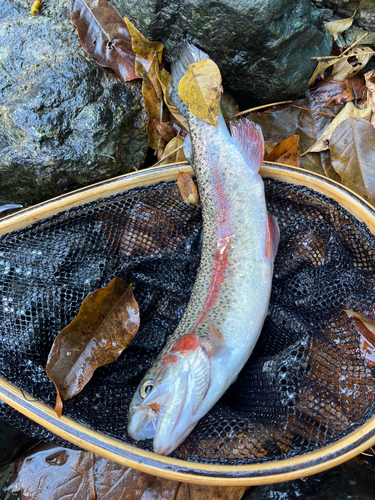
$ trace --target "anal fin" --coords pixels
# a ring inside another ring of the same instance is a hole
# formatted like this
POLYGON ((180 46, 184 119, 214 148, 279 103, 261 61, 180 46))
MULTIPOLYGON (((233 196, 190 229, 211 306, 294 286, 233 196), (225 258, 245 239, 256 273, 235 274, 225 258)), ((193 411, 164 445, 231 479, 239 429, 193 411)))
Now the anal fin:
POLYGON ((213 355, 216 356, 224 353, 229 350, 222 333, 220 329, 215 326, 208 316, 207 321, 209 329, 209 338, 213 355))

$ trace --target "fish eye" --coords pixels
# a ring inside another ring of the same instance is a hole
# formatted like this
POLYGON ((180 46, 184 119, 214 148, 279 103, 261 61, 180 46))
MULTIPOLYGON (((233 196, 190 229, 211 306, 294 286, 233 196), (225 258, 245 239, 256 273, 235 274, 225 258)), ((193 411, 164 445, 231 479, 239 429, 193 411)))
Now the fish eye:
POLYGON ((144 399, 149 395, 151 391, 154 386, 154 381, 151 379, 147 379, 142 385, 140 389, 140 395, 142 399, 144 399))

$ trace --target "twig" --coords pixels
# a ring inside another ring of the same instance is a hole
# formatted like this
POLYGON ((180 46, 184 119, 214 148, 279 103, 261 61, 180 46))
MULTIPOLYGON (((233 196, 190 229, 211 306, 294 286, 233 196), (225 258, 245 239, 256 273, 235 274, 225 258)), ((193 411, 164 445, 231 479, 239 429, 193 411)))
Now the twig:
POLYGON ((268 104, 252 108, 249 109, 238 113, 227 118, 229 120, 258 110, 267 108, 279 105, 285 104, 289 104, 293 102, 292 100, 286 100, 288 101, 284 101, 273 103, 268 104))
POLYGON ((335 118, 337 116, 332 114, 331 114, 307 108, 293 104, 291 104, 291 107, 293 107, 308 111, 315 113, 321 114, 327 116, 335 118))
POLYGON ((319 60, 328 59, 335 59, 339 60, 342 59, 347 58, 364 55, 371 54, 375 55, 375 51, 366 51, 358 54, 351 54, 343 56, 335 56, 319 57, 312 57, 311 59, 319 60))
MULTIPOLYGON (((312 60, 319 60, 334 59, 336 58, 337 59, 341 58, 345 54, 353 48, 362 40, 368 35, 367 31, 364 35, 357 40, 350 46, 344 51, 340 55, 336 56, 329 56, 315 57, 311 57, 312 60)), ((353 57, 351 56, 346 56, 349 57, 353 57)), ((371 53, 373 52, 368 52, 371 53)))
MULTIPOLYGON (((158 165, 166 159, 170 157, 176 152, 183 148, 183 145, 180 146, 170 153, 154 164, 151 166, 154 167, 158 165)), ((183 163, 182 161, 181 163, 183 163)))

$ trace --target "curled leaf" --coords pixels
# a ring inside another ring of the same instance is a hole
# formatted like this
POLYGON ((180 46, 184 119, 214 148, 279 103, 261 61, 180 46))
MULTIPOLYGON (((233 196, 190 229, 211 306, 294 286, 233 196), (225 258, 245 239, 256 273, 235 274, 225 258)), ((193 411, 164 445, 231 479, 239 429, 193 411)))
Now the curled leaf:
POLYGON ((77 317, 57 335, 49 354, 46 369, 47 375, 55 385, 57 392, 56 412, 61 416, 62 408, 62 402, 72 397, 80 392, 91 378, 96 368, 112 362, 118 358, 122 352, 129 344, 139 329, 139 309, 129 285, 120 278, 114 278, 105 288, 99 289, 89 294, 83 301, 77 317))
POLYGON ((177 185, 180 191, 180 193, 184 201, 187 203, 193 204, 199 207, 199 196, 197 187, 192 178, 190 174, 186 172, 179 171, 177 178, 177 185))
POLYGON ((367 105, 371 110, 372 112, 371 123, 375 128, 375 71, 373 70, 372 70, 364 74, 367 90, 367 105))
POLYGON ((216 125, 219 115, 219 108, 220 98, 223 91, 221 84, 221 75, 218 67, 211 59, 204 59, 190 65, 185 75, 180 81, 178 88, 178 93, 180 98, 188 107, 190 112, 200 119, 212 125, 216 125))
POLYGON ((333 64, 332 75, 335 80, 342 81, 355 75, 364 67, 370 59, 375 53, 370 47, 353 47, 345 56, 341 57, 333 64))
POLYGON ((154 121, 162 121, 163 105, 163 93, 159 78, 159 65, 162 58, 163 44, 159 42, 153 42, 146 39, 129 20, 125 16, 124 20, 131 37, 132 49, 135 54, 135 72, 138 77, 142 78, 143 82, 142 93, 144 101, 144 106, 148 116, 147 131, 149 145, 154 149, 158 150, 162 148, 161 138, 155 126, 154 121))
POLYGON ((343 184, 369 200, 375 207, 375 173, 374 169, 375 159, 375 129, 369 122, 363 119, 350 117, 337 126, 336 130, 333 132, 330 144, 332 161, 332 165, 335 170, 340 176, 343 184))
POLYGON ((177 133, 171 122, 160 122, 156 120, 154 120, 154 125, 161 137, 166 143, 169 143, 177 134, 177 133))
POLYGON ((278 142, 272 151, 265 159, 265 160, 294 166, 298 166, 298 154, 299 156, 298 147, 298 135, 293 135, 279 142, 278 142))
POLYGON ((353 17, 345 19, 339 19, 337 20, 324 23, 324 28, 328 31, 335 41, 338 39, 339 35, 345 31, 350 28, 353 22, 353 17))
POLYGON ((164 165, 172 163, 179 163, 187 160, 186 159, 182 147, 184 143, 183 139, 179 137, 174 137, 167 145, 164 151, 162 156, 162 160, 165 159, 165 160, 160 162, 160 165, 164 165))
POLYGON ((85 51, 98 62, 98 64, 104 67, 108 67, 115 71, 119 78, 123 81, 128 81, 137 78, 135 71, 135 55, 132 49, 131 42, 131 38, 124 21, 114 8, 105 0, 71 0, 70 5, 70 13, 71 19, 78 32, 80 42, 85 51))
POLYGON ((178 123, 187 131, 189 130, 188 123, 186 119, 178 110, 172 103, 171 98, 172 82, 172 78, 170 73, 163 68, 160 68, 159 74, 159 78, 160 82, 163 92, 164 100, 171 114, 178 123))

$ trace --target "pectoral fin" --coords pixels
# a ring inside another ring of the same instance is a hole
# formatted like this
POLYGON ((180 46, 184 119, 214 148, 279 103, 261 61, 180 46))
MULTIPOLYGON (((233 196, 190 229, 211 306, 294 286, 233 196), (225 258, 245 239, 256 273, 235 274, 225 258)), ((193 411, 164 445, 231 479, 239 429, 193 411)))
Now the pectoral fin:
POLYGON ((207 316, 207 321, 209 329, 209 339, 211 346, 212 352, 214 356, 220 355, 229 350, 222 333, 220 329, 215 326, 211 320, 207 316))
POLYGON ((278 225, 277 220, 274 216, 268 215, 268 221, 266 231, 265 251, 265 255, 267 259, 271 258, 273 262, 274 258, 275 259, 277 251, 280 238, 280 233, 278 225))
POLYGON ((241 119, 230 123, 230 131, 233 138, 237 143, 247 161, 249 166, 254 172, 258 172, 263 162, 264 150, 264 141, 261 129, 258 125, 253 123, 246 119, 241 119))

